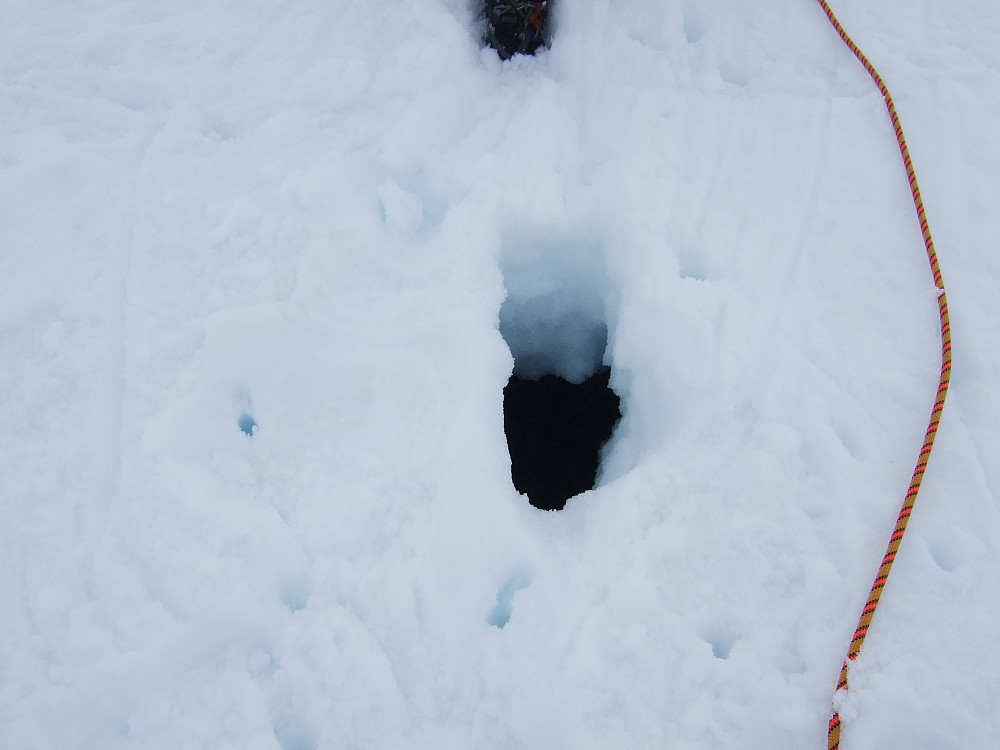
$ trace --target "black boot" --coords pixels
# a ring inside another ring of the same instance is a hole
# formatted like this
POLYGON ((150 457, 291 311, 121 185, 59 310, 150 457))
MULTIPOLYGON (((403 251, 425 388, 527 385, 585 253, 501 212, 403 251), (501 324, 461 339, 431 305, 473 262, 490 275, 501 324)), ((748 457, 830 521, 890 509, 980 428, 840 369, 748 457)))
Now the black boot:
POLYGON ((539 47, 547 45, 547 32, 548 2, 540 2, 525 0, 485 0, 484 11, 486 22, 485 42, 496 50, 502 59, 509 59, 516 54, 534 54, 539 47))

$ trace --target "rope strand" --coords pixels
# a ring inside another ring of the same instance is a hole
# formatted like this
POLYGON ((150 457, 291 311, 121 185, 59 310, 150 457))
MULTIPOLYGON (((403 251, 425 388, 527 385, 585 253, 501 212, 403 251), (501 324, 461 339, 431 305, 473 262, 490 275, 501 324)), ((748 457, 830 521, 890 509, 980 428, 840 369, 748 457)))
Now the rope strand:
MULTIPOLYGON (((898 114, 886 84, 871 63, 842 27, 826 0, 817 0, 841 38, 865 69, 884 98, 905 168, 934 281, 938 291, 938 301, 941 332, 941 366, 938 390, 921 450, 892 535, 844 660, 837 687, 838 692, 848 690, 849 666, 859 655, 890 573, 914 506, 934 443, 950 382, 951 366, 951 339, 947 297, 929 225, 914 169, 898 114)), ((839 750, 842 722, 835 705, 828 727, 828 750, 839 750)))

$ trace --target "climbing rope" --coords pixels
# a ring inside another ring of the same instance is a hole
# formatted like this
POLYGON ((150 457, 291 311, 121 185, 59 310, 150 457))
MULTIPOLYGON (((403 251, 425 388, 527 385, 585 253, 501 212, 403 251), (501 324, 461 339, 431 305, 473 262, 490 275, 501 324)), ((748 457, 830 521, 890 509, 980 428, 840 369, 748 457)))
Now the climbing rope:
MULTIPOLYGON (((951 364, 951 340, 947 298, 935 249, 914 169, 897 112, 887 87, 874 67, 846 32, 825 0, 817 0, 841 38, 864 67, 884 98, 906 170, 934 281, 937 286, 942 349, 939 386, 922 447, 892 535, 862 612, 841 671, 837 687, 838 696, 848 689, 848 672, 850 663, 857 659, 870 626, 904 534, 928 463, 938 428, 950 380, 951 364)), ((828 729, 828 750, 840 750, 841 721, 836 699, 828 729)))

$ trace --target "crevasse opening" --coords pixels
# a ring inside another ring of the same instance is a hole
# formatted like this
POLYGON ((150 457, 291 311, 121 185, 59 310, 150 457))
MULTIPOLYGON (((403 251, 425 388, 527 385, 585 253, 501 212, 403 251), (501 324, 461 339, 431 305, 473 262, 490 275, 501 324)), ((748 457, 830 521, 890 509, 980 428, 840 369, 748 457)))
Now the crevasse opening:
POLYGON ((525 242, 514 242, 506 249, 503 270, 507 295, 500 311, 500 330, 514 357, 513 372, 504 390, 504 423, 510 457, 513 484, 536 507, 547 510, 562 510, 569 498, 596 487, 601 451, 621 416, 620 399, 610 386, 611 366, 605 362, 608 345, 607 302, 609 287, 600 247, 584 242, 568 242, 536 248, 525 242))

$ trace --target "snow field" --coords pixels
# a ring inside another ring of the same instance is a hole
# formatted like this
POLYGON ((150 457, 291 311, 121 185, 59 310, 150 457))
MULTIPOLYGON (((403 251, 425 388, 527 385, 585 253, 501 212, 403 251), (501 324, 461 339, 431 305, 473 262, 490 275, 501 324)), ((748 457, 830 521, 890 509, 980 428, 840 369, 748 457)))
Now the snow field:
MULTIPOLYGON (((835 678, 917 456, 937 380, 936 303, 906 185, 882 100, 811 0, 765 4, 583 0, 556 5, 552 50, 504 64, 478 44, 475 15, 464 0, 135 4, 121 0, 99 4, 8 3, 0 29, 0 479, 0 746, 23 748, 387 748, 822 747, 835 678), (625 416, 607 448, 600 486, 555 514, 535 510, 511 487, 501 397, 522 343, 577 375, 598 355, 610 364, 625 416), (608 334, 608 346, 550 335, 565 319, 608 334)), ((993 748, 1000 733, 995 635, 1000 435, 996 199, 1000 16, 988 1, 880 4, 843 0, 834 10, 892 87, 914 156, 949 290, 955 341, 954 385, 917 510, 843 709, 845 748, 993 748)))

